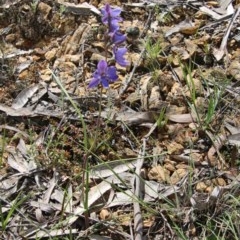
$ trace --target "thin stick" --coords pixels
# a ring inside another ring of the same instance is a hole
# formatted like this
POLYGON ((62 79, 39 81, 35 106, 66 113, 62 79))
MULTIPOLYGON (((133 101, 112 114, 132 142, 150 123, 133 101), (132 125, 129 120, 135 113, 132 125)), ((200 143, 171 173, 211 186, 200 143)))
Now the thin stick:
MULTIPOLYGON (((143 197, 142 191, 143 187, 143 181, 141 178, 141 169, 143 164, 145 152, 146 144, 146 138, 143 138, 143 142, 142 149, 140 149, 138 156, 138 160, 135 172, 135 183, 134 194, 136 198, 137 199, 141 200, 143 197)), ((142 240, 143 238, 143 223, 140 206, 139 201, 135 200, 133 204, 134 210, 134 226, 135 240, 142 240)))

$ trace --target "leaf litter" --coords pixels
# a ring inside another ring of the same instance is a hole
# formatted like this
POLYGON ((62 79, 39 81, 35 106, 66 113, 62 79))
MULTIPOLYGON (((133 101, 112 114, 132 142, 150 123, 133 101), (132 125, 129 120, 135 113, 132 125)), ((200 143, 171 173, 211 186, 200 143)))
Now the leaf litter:
MULTIPOLYGON (((233 198, 239 198, 239 125, 239 27, 239 2, 226 1, 186 2, 170 1, 108 2, 123 9, 121 31, 126 30, 130 66, 126 69, 116 65, 120 78, 107 89, 88 90, 87 85, 98 60, 104 56, 104 50, 99 9, 105 4, 100 1, 90 1, 77 4, 70 1, 38 1, 30 3, 24 0, 19 0, 0 4, 0 97, 1 128, 0 143, 1 156, 0 181, 1 233, 2 239, 36 239, 74 236, 74 239, 152 239, 165 238, 178 239, 178 228, 186 238, 205 239, 206 231, 204 227, 208 222, 207 214, 213 215, 216 224, 226 211, 234 214, 233 198), (86 153, 83 146, 84 130, 74 107, 54 79, 53 74, 59 79, 76 106, 80 109, 88 131, 88 144, 94 144, 94 136, 98 131, 101 137, 89 158, 89 169, 84 168, 84 157, 86 153), (87 207, 85 202, 86 194, 88 198, 87 207), (101 123, 101 129, 96 128, 101 123)), ((222 229, 217 227, 213 230, 220 236, 233 239, 233 233, 226 227, 227 237, 222 229)), ((240 220, 235 218, 234 225, 240 220)))

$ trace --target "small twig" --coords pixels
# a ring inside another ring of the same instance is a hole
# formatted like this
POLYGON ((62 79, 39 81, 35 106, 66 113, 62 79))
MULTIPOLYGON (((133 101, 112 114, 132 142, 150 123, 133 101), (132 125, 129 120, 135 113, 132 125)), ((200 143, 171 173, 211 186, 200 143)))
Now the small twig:
POLYGON ((151 127, 149 131, 144 137, 146 139, 148 139, 151 134, 153 133, 156 128, 157 128, 158 124, 156 121, 152 127, 151 127))
POLYGON ((140 175, 141 175, 141 169, 143 164, 145 152, 146 144, 146 138, 143 138, 143 142, 142 149, 140 149, 138 156, 138 160, 135 172, 135 179, 134 194, 136 198, 133 205, 134 209, 134 226, 135 240, 142 240, 143 234, 143 224, 141 212, 140 205, 138 200, 140 200, 143 198, 142 193, 143 186, 143 182, 140 175))
POLYGON ((85 171, 82 175, 82 190, 83 202, 85 210, 84 213, 85 229, 88 229, 90 224, 89 221, 89 217, 88 200, 88 195, 89 191, 88 180, 89 176, 88 175, 88 171, 87 167, 88 163, 88 154, 84 154, 83 157, 83 166, 82 166, 85 171), (86 185, 85 183, 86 181, 86 185))

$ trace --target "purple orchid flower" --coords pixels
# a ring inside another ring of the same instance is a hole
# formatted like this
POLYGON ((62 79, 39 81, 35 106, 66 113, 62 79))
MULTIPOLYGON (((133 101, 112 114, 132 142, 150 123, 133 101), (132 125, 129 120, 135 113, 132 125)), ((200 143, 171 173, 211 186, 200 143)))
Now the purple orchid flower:
POLYGON ((91 88, 95 87, 99 84, 101 83, 105 89, 109 87, 109 82, 113 82, 117 80, 118 78, 116 71, 116 68, 113 66, 108 66, 106 61, 104 60, 100 60, 97 66, 97 70, 93 73, 93 77, 88 87, 91 88))
MULTIPOLYGON (((130 64, 129 63, 124 56, 127 52, 127 48, 119 46, 126 41, 126 35, 122 34, 119 30, 119 21, 122 21, 122 18, 120 16, 121 12, 121 8, 113 8, 107 3, 104 8, 101 10, 102 14, 102 21, 107 27, 106 36, 105 40, 107 41, 106 46, 106 53, 110 45, 112 48, 115 60, 120 66, 125 67, 130 64)), ((93 74, 93 76, 90 82, 88 87, 91 88, 98 86, 98 84, 102 84, 103 88, 108 88, 110 82, 114 82, 118 79, 116 66, 108 66, 107 60, 100 60, 97 66, 97 70, 93 74)))
POLYGON ((116 62, 120 65, 120 66, 125 67, 129 65, 129 63, 124 57, 125 53, 126 55, 127 49, 128 48, 122 47, 123 48, 119 48, 115 46, 114 46, 113 50, 116 62))
POLYGON ((118 22, 123 20, 122 19, 120 16, 122 10, 120 9, 122 8, 111 8, 109 4, 106 4, 104 8, 101 11, 103 16, 102 18, 102 22, 106 25, 108 25, 110 32, 113 32, 119 29, 118 22))

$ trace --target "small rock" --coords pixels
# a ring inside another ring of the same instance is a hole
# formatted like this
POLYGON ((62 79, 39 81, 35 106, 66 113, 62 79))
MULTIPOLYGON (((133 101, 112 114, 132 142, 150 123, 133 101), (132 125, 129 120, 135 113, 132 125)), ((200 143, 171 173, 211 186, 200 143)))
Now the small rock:
POLYGON ((226 186, 227 185, 226 181, 222 178, 217 178, 217 181, 220 186, 226 186))
POLYGON ((106 209, 102 209, 99 215, 101 220, 105 220, 110 218, 111 217, 111 213, 106 209))
POLYGON ((196 191, 199 192, 204 192, 208 187, 204 182, 200 182, 196 184, 196 191))
POLYGON ((228 69, 229 74, 235 79, 239 81, 240 79, 240 64, 238 59, 235 60, 230 63, 230 65, 228 69))
POLYGON ((64 57, 66 61, 69 61, 75 63, 79 63, 81 56, 82 55, 76 54, 74 55, 66 54, 64 57))
POLYGON ((46 52, 45 56, 46 60, 51 61, 56 57, 57 51, 59 49, 56 48, 51 49, 50 51, 46 52))
POLYGON ((213 191, 213 186, 208 186, 205 190, 205 192, 210 193, 213 191))
POLYGON ((163 182, 168 181, 170 173, 168 170, 163 168, 162 166, 158 165, 159 166, 155 166, 149 171, 148 176, 148 178, 151 180, 157 180, 159 182, 163 182))
POLYGON ((125 149, 124 147, 124 154, 127 154, 124 156, 129 157, 136 157, 137 156, 136 152, 135 152, 131 149, 126 147, 125 149))
POLYGON ((36 62, 40 60, 41 58, 41 57, 36 55, 32 55, 32 58, 33 62, 36 62))
POLYGON ((38 11, 42 13, 43 15, 44 20, 48 20, 47 19, 50 13, 52 8, 48 5, 46 3, 40 2, 38 5, 38 11))
POLYGON ((52 79, 52 75, 41 75, 41 79, 45 82, 50 82, 52 79))
POLYGON ((15 41, 16 39, 16 34, 8 34, 5 39, 5 41, 11 43, 15 41))
POLYGON ((167 164, 164 164, 164 168, 170 171, 170 172, 174 172, 176 169, 173 164, 169 163, 165 163, 167 164))
POLYGON ((175 184, 179 182, 188 172, 186 169, 177 169, 172 175, 170 178, 170 180, 171 184, 175 184))
POLYGON ((192 168, 188 165, 183 163, 180 163, 176 165, 176 168, 179 169, 190 169, 192 168))
POLYGON ((177 142, 173 142, 168 145, 167 146, 168 154, 181 154, 184 149, 184 147, 180 144, 177 143, 177 142))
POLYGON ((25 46, 25 41, 23 39, 19 39, 15 44, 16 47, 19 48, 24 48, 25 46))
POLYGON ((93 53, 90 59, 92 61, 96 61, 97 62, 103 59, 103 56, 102 55, 97 53, 93 53))
POLYGON ((52 79, 52 72, 48 69, 43 70, 41 71, 41 75, 40 75, 42 80, 46 82, 50 82, 52 79))
POLYGON ((19 80, 26 80, 27 79, 29 75, 29 71, 27 70, 25 70, 21 72, 18 76, 19 80))
POLYGON ((76 67, 77 68, 75 64, 74 63, 67 61, 69 62, 64 61, 64 59, 61 58, 57 59, 54 63, 53 69, 54 68, 59 68, 61 72, 65 72, 71 74, 75 71, 76 71, 76 67))
POLYGON ((44 50, 41 48, 36 48, 35 47, 34 52, 39 55, 44 55, 46 52, 46 50, 44 50))

